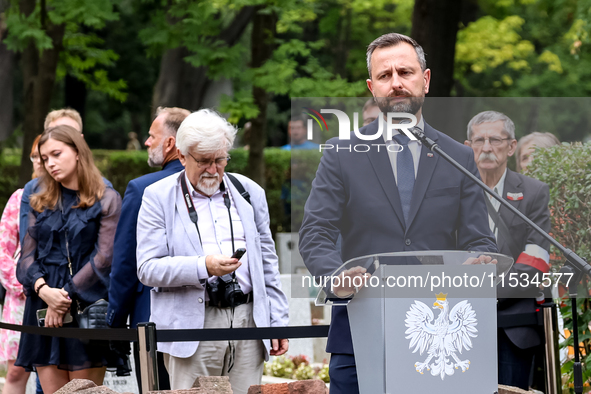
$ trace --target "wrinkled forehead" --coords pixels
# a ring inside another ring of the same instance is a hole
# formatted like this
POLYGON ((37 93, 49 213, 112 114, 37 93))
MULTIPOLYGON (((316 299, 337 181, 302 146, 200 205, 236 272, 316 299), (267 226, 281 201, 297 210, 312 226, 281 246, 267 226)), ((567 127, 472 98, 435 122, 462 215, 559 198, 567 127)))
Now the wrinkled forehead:
POLYGON ((216 151, 210 152, 203 152, 198 149, 198 146, 194 146, 189 149, 189 153, 199 160, 213 160, 219 158, 223 158, 228 156, 228 151, 225 149, 220 149, 216 151))
POLYGON ((487 138, 491 137, 506 138, 510 136, 504 129, 504 121, 499 120, 494 122, 487 122, 472 126, 472 139, 481 138, 487 138))

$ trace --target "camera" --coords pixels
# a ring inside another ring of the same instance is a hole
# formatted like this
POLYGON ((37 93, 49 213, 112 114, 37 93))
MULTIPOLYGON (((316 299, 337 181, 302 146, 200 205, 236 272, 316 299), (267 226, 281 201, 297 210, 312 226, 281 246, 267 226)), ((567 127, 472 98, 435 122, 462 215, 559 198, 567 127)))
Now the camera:
MULTIPOLYGON (((243 292, 237 280, 235 273, 229 273, 222 276, 220 276, 213 281, 207 283, 207 289, 211 305, 222 307, 238 306, 242 303, 245 297, 243 292)), ((240 247, 231 257, 239 259, 245 254, 246 249, 240 247)))
POLYGON ((220 307, 238 306, 244 297, 243 292, 234 274, 226 274, 219 277, 215 280, 208 283, 207 289, 210 301, 210 304, 220 307))

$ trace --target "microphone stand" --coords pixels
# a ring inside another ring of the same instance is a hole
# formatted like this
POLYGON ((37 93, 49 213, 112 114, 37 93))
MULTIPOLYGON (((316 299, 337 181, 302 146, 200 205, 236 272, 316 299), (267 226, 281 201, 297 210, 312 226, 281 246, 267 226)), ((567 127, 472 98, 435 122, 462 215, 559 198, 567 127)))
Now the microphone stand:
POLYGON ((562 245, 518 210, 506 201, 483 182, 440 148, 437 143, 425 135, 423 131, 414 127, 411 131, 416 138, 429 149, 443 157, 448 162, 472 180, 514 214, 540 234, 559 250, 566 257, 566 264, 560 271, 574 274, 569 283, 569 297, 571 297, 571 303, 573 320, 574 358, 573 372, 574 384, 574 390, 576 394, 581 394, 583 391, 582 368, 580 361, 578 342, 578 331, 576 301, 577 293, 577 285, 583 274, 591 276, 591 266, 581 257, 568 248, 562 245))

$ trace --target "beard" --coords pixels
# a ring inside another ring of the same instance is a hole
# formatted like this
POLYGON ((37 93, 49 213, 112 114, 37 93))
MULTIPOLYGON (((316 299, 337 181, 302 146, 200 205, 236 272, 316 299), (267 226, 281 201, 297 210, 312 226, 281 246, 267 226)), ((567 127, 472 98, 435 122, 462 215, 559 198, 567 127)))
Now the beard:
POLYGON ((164 155, 162 149, 162 143, 158 146, 148 150, 148 154, 149 156, 148 161, 148 165, 151 167, 161 167, 164 161, 164 155))
POLYGON ((478 159, 478 163, 479 163, 483 161, 489 161, 496 162, 498 158, 497 158, 495 154, 491 152, 485 152, 481 153, 478 159))
POLYGON ((221 181, 218 172, 213 175, 206 172, 202 174, 201 173, 196 189, 206 195, 211 196, 219 189, 221 181))
POLYGON ((406 91, 394 91, 393 94, 388 97, 376 97, 375 100, 382 113, 385 115, 390 112, 407 113, 415 115, 421 108, 424 102, 424 96, 416 97, 410 95, 410 92, 406 91), (394 101, 393 97, 403 95, 407 97, 402 101, 394 101))

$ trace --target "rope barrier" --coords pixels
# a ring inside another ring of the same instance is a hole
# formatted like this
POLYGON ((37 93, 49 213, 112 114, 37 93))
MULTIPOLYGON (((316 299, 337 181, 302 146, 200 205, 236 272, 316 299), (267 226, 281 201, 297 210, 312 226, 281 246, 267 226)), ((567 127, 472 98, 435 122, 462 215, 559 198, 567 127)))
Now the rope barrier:
POLYGON ((66 338, 72 338, 86 340, 101 340, 124 341, 137 341, 138 339, 137 329, 120 328, 104 329, 86 329, 65 327, 57 328, 53 328, 19 325, 9 324, 0 322, 0 329, 4 329, 38 335, 66 338))
MULTIPOLYGON (((329 328, 328 324, 319 326, 303 326, 251 328, 200 329, 155 330, 157 342, 180 342, 234 340, 253 340, 279 338, 286 338, 291 339, 304 338, 327 337, 329 328)), ((0 329, 4 329, 37 335, 88 340, 138 341, 138 329, 122 328, 96 329, 85 329, 65 327, 57 328, 51 328, 0 323, 0 329)))

